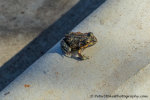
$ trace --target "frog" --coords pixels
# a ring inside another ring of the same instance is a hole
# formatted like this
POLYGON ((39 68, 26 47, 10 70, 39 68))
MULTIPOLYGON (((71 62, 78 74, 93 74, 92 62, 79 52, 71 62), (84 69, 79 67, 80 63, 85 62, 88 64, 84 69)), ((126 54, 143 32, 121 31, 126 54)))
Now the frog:
POLYGON ((74 52, 77 52, 78 58, 78 59, 83 60, 89 59, 89 57, 82 54, 81 53, 83 50, 96 44, 97 43, 97 39, 94 35, 93 32, 81 33, 83 32, 70 32, 69 34, 65 34, 64 38, 61 40, 61 49, 64 53, 66 55, 70 55, 74 52))

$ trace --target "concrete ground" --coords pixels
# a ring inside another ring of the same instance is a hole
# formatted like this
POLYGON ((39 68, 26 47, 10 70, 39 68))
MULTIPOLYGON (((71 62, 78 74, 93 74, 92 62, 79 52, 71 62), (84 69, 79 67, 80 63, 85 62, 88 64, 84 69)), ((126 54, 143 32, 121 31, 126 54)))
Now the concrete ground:
POLYGON ((41 31, 45 29, 50 25, 54 23, 59 18, 72 7, 80 1, 78 0, 12 0, 14 1, 6 0, 0 0, 0 25, 0 66, 1 66, 6 62, 13 56, 18 52, 26 45, 39 35, 41 31))
POLYGON ((70 31, 86 17, 90 14, 106 0, 17 0, 13 1, 7 0, 0 0, 0 55, 0 91, 19 75, 28 67, 35 61, 40 57, 49 49, 62 38, 64 34, 70 31))
POLYGON ((148 23, 150 20, 150 0, 108 0, 72 30, 74 32, 80 31, 81 32, 87 32, 92 31, 97 38, 98 42, 93 46, 84 50, 83 54, 90 57, 90 59, 81 61, 64 56, 61 50, 59 42, 52 48, 41 57, 18 77, 12 82, 4 89, 0 93, 0 99, 3 100, 150 100, 150 35, 149 31, 150 23, 148 23))

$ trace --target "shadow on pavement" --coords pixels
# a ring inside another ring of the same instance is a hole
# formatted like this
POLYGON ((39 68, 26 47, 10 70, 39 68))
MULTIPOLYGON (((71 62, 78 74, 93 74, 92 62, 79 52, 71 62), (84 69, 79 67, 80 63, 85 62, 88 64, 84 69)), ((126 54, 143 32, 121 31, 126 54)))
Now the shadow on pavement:
POLYGON ((53 24, 46 29, 40 33, 40 35, 31 42, 18 53, 3 65, 0 69, 0 91, 3 89, 18 76, 27 68, 33 63, 47 51, 57 43, 64 35, 64 34, 69 32, 70 31, 86 17, 91 13, 105 1, 106 0, 81 0, 66 13, 59 19, 53 24))

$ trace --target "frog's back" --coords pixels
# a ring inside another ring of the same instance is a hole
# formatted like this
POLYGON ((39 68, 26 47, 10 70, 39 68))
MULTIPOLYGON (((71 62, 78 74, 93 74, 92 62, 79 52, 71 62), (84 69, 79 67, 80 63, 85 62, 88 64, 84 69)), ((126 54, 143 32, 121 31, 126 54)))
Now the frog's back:
POLYGON ((81 46, 85 45, 83 43, 84 38, 85 38, 83 33, 77 32, 78 33, 72 32, 70 33, 65 35, 64 41, 66 42, 69 47, 73 50, 79 50, 81 46))

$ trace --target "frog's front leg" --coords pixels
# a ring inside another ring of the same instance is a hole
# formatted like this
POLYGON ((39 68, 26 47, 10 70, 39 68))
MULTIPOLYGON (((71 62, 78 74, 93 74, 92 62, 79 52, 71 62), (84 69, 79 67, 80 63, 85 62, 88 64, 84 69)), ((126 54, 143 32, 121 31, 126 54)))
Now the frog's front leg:
POLYGON ((81 60, 85 60, 90 58, 89 57, 81 54, 81 50, 82 49, 78 50, 78 55, 81 60))

